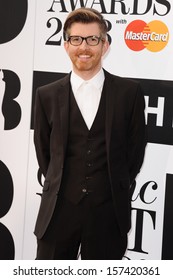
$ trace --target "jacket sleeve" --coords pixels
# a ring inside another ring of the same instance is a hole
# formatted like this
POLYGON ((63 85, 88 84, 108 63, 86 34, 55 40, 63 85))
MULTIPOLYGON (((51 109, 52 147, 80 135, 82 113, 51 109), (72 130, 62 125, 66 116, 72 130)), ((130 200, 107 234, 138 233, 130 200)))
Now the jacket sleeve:
POLYGON ((50 144, 50 134, 51 130, 48 121, 42 102, 39 89, 38 89, 36 93, 35 109, 34 116, 34 141, 36 152, 38 163, 41 171, 44 176, 46 176, 47 171, 50 159, 50 148, 49 150, 50 144))
POLYGON ((131 184, 135 182, 134 181, 141 168, 143 162, 146 143, 147 142, 146 135, 145 114, 144 116, 145 105, 144 96, 142 91, 140 85, 138 85, 132 111, 130 120, 128 128, 128 150, 127 148, 128 154, 127 156, 128 160, 128 164, 130 175, 130 180, 131 184))

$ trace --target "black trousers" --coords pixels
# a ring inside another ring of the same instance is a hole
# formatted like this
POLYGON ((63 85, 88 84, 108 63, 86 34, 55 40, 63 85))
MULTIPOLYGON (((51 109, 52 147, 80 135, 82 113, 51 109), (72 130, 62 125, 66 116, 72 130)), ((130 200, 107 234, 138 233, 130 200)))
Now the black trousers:
POLYGON ((79 254, 83 260, 121 260, 127 248, 127 235, 122 236, 118 227, 113 207, 113 203, 112 200, 105 201, 101 204, 97 205, 94 204, 88 195, 77 205, 72 204, 72 203, 64 198, 58 201, 50 224, 45 234, 42 239, 37 239, 38 246, 37 247, 37 254, 36 259, 41 260, 73 260, 77 259, 79 254))

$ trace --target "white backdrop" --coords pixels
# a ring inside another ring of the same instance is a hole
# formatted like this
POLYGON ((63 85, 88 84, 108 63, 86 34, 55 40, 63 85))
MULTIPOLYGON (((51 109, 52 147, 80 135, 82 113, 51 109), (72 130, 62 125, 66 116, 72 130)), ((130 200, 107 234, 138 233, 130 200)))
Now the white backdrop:
MULTIPOLYGON (((103 62, 104 68, 114 74, 140 80, 144 89, 146 104, 146 119, 149 130, 149 141, 146 151, 145 160, 140 174, 137 179, 137 184, 132 199, 132 228, 129 234, 129 243, 125 258, 134 259, 157 259, 168 258, 164 252, 169 251, 169 258, 173 258, 171 246, 167 249, 164 241, 171 226, 165 214, 172 210, 168 204, 166 196, 166 186, 170 189, 167 178, 168 174, 170 183, 173 172, 172 162, 173 154, 172 118, 173 96, 173 36, 172 27, 173 9, 171 1, 146 0, 142 1, 138 0, 115 1, 107 0, 68 0, 64 1, 46 0, 28 0, 26 17, 21 30, 14 38, 10 37, 5 41, 0 33, 0 125, 0 160, 11 175, 13 194, 11 203, 7 210, 3 210, 2 198, 0 198, 0 225, 3 229, 2 234, 0 226, 0 236, 3 242, 7 242, 6 236, 10 234, 14 244, 14 254, 9 252, 9 258, 22 259, 35 259, 36 241, 33 232, 41 196, 35 194, 41 192, 41 187, 38 182, 37 175, 38 168, 36 160, 33 142, 33 127, 30 123, 36 85, 43 85, 49 80, 53 80, 56 75, 68 73, 71 69, 71 64, 63 48, 63 42, 62 25, 69 12, 73 9, 83 6, 94 8, 102 12, 110 26, 109 35, 111 39, 111 47, 103 62), (141 40, 136 34, 152 34, 150 39, 146 42, 145 37, 141 40), (132 32, 131 40, 125 40, 127 29, 132 32), (12 77, 20 82, 20 87, 12 83, 12 77), (140 31, 141 24, 146 26, 140 31), (138 51, 138 45, 143 48, 138 51), (17 91, 16 95, 12 93, 17 91), (9 114, 10 120, 8 125, 9 114)), ((4 0, 0 0, 0 4, 4 7, 1 11, 4 21, 4 28, 1 32, 6 32, 6 25, 11 25, 9 14, 5 15, 7 7, 4 0)), ((5 176, 0 169, 1 186, 0 195, 6 197, 5 189, 7 182, 5 176)), ((1 249, 0 258, 6 257, 1 249)), ((25 11, 19 6, 20 13, 25 11)), ((16 1, 17 6, 22 1, 16 1)))

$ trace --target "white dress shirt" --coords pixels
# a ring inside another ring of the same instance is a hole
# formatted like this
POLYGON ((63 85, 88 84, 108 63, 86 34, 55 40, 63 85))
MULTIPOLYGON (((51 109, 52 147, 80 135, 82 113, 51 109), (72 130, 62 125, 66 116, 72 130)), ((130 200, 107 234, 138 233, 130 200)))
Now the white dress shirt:
POLYGON ((102 69, 91 79, 86 81, 77 75, 72 70, 71 79, 71 84, 74 95, 75 98, 82 115, 88 128, 89 129, 90 129, 92 125, 94 120, 99 106, 104 80, 105 78, 103 69, 102 69))

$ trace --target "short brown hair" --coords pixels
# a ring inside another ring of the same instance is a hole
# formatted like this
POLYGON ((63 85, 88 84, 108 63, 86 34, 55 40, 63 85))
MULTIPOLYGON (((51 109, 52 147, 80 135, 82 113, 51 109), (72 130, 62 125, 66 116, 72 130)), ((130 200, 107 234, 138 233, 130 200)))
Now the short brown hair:
POLYGON ((86 24, 91 23, 98 23, 100 27, 102 37, 106 37, 107 31, 108 31, 107 26, 106 20, 103 17, 101 13, 94 9, 90 8, 86 8, 82 7, 84 8, 80 8, 73 11, 69 14, 64 24, 64 37, 66 41, 68 38, 71 26, 74 23, 82 23, 86 24))

